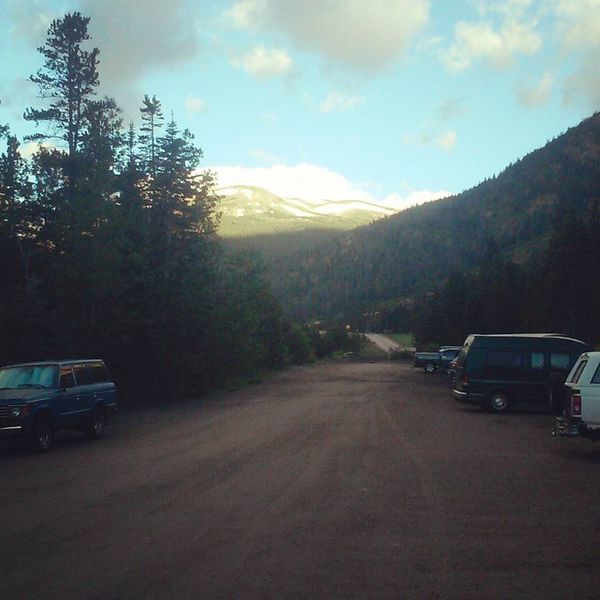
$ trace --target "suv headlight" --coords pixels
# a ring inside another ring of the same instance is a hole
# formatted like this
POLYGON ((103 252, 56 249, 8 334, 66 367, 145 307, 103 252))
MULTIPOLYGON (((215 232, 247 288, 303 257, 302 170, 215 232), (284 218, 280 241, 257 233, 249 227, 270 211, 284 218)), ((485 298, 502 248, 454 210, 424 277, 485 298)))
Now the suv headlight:
POLYGON ((17 406, 11 407, 10 412, 11 417, 18 418, 22 418, 26 417, 29 413, 31 408, 27 405, 23 406, 17 406))

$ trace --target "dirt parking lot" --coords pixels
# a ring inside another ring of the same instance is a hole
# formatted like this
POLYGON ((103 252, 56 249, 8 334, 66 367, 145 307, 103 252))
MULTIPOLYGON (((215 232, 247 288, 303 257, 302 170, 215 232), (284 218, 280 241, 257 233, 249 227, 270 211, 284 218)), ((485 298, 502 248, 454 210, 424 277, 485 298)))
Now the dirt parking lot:
POLYGON ((365 363, 339 361, 288 370, 243 391, 218 394, 200 401, 186 401, 170 407, 122 413, 101 442, 89 442, 77 434, 63 433, 49 455, 30 455, 11 442, 0 443, 0 464, 2 597, 9 599, 52 598, 120 599, 125 598, 479 598, 600 598, 600 445, 551 438, 552 416, 545 414, 490 415, 454 402, 443 379, 395 362, 365 363))

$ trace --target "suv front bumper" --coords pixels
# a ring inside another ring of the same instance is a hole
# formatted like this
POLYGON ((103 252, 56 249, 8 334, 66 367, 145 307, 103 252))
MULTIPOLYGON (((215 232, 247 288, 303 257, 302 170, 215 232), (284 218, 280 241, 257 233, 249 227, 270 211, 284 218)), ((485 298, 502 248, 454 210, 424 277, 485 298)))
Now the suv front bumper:
POLYGON ((0 437, 8 436, 13 435, 17 435, 22 434, 25 430, 25 426, 18 424, 2 423, 0 426, 0 437))

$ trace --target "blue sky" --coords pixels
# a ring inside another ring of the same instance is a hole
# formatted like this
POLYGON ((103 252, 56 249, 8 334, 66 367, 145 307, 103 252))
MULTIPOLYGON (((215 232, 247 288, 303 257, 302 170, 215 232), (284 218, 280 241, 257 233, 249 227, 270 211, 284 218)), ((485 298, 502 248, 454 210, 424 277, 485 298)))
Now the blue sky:
POLYGON ((49 21, 75 9, 90 17, 91 42, 100 49, 102 93, 113 96, 124 110, 124 119, 139 122, 139 106, 144 94, 156 95, 181 125, 190 128, 205 153, 204 166, 216 169, 222 185, 257 184, 282 195, 334 199, 373 199, 399 207, 472 187, 600 109, 600 0, 221 0, 1 0, 3 17, 0 27, 0 123, 9 123, 19 136, 29 131, 21 117, 26 106, 40 106, 28 77, 43 64, 36 47, 44 41, 49 21))

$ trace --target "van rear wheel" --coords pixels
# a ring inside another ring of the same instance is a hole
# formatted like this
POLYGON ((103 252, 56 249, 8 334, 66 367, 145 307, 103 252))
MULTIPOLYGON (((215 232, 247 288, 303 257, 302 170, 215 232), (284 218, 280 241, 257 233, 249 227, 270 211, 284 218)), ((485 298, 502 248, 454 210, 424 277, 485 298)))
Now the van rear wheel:
POLYGON ((492 412, 499 413, 503 413, 508 411, 510 407, 510 401, 509 397, 507 393, 502 391, 498 391, 490 394, 487 400, 486 408, 492 412))

